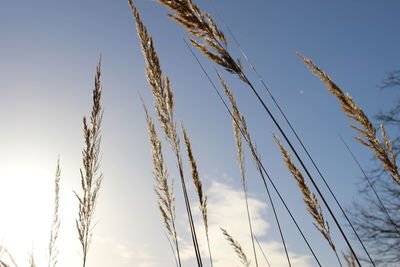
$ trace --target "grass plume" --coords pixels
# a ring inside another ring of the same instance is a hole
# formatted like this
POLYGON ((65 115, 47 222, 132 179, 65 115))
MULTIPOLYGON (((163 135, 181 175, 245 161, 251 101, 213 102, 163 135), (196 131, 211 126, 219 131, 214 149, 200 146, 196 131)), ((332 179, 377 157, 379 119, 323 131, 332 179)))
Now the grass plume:
POLYGON ((245 138, 251 142, 250 136, 247 130, 246 122, 244 117, 239 111, 235 100, 232 94, 227 85, 220 75, 218 74, 221 83, 223 87, 225 92, 228 97, 231 104, 233 118, 232 119, 233 132, 236 146, 237 158, 237 163, 239 167, 241 177, 241 181, 244 194, 248 221, 249 229, 251 237, 253 252, 256 266, 258 266, 257 254, 255 248, 254 235, 252 227, 251 219, 248 202, 248 195, 246 174, 245 169, 244 156, 244 152, 242 142, 242 131, 244 134, 245 138))
POLYGON ((30 254, 29 252, 29 266, 32 267, 36 267, 37 265, 36 266, 33 250, 30 254))
POLYGON ((345 260, 348 267, 356 267, 356 261, 353 254, 351 253, 348 254, 348 255, 342 252, 343 257, 345 260))
POLYGON ((182 131, 184 139, 188 157, 192 172, 192 177, 193 181, 199 200, 200 204, 199 208, 201 212, 206 235, 207 243, 208 250, 210 259, 210 265, 213 266, 212 254, 211 251, 209 235, 207 207, 207 197, 204 193, 202 184, 197 168, 197 164, 193 154, 191 143, 183 124, 181 124, 182 131))
MULTIPOLYGON (((13 266, 17 267, 18 266, 12 255, 6 247, 4 247, 1 243, 0 246, 0 258, 3 258, 3 254, 7 254, 8 257, 11 262, 12 262, 13 266)), ((0 267, 8 267, 11 266, 7 264, 2 260, 0 260, 0 267)))
POLYGON ((222 233, 226 239, 230 244, 233 248, 235 252, 240 259, 243 265, 243 266, 247 267, 250 266, 250 262, 248 259, 241 246, 226 230, 222 228, 220 228, 222 232, 222 233))
POLYGON ((192 214, 184 176, 182 156, 180 146, 180 140, 176 128, 176 124, 173 115, 174 105, 173 94, 168 76, 163 76, 161 67, 158 56, 153 44, 153 39, 148 33, 146 28, 141 19, 138 11, 132 0, 127 0, 130 6, 136 23, 136 27, 146 64, 146 74, 147 80, 151 87, 152 93, 156 101, 154 104, 157 115, 163 129, 165 137, 175 155, 178 167, 185 203, 187 213, 195 252, 198 266, 202 266, 202 261, 192 214))
POLYGON ((362 137, 355 137, 355 139, 363 145, 370 148, 374 153, 375 157, 382 162, 384 168, 388 171, 391 179, 400 186, 400 175, 396 161, 395 155, 393 151, 392 144, 387 135, 383 125, 380 126, 382 134, 383 142, 380 141, 377 136, 377 131, 367 116, 362 110, 354 101, 350 95, 344 93, 332 80, 328 75, 319 68, 309 59, 303 56, 299 53, 297 54, 306 64, 309 70, 318 77, 325 84, 327 88, 339 101, 343 111, 347 114, 345 115, 360 126, 358 127, 352 124, 350 126, 362 137))
POLYGON ((93 219, 99 191, 101 186, 103 175, 99 170, 100 164, 101 125, 103 114, 103 109, 101 103, 102 88, 100 79, 101 77, 101 58, 96 68, 95 83, 92 96, 93 104, 89 122, 85 116, 83 119, 83 127, 85 146, 82 152, 83 159, 83 169, 80 169, 82 194, 80 195, 76 192, 74 192, 79 202, 79 209, 78 218, 76 221, 76 225, 78 232, 83 254, 83 267, 86 266, 88 252, 93 226, 93 219))
MULTIPOLYGON (((277 224, 289 267, 291 263, 286 244, 278 217, 276 212, 275 207, 265 180, 264 174, 262 170, 263 167, 260 160, 260 156, 258 154, 255 146, 252 141, 250 134, 247 127, 246 119, 240 112, 233 94, 226 83, 222 78, 220 74, 217 73, 224 91, 228 98, 231 105, 232 112, 231 113, 233 127, 234 131, 234 135, 236 142, 237 150, 239 167, 242 175, 242 181, 243 189, 245 193, 246 204, 249 226, 252 237, 253 250, 257 266, 258 264, 257 258, 255 250, 254 241, 255 236, 252 230, 250 215, 248 210, 247 197, 247 185, 244 174, 244 160, 242 144, 242 136, 243 136, 251 152, 253 161, 264 183, 265 188, 274 213, 274 216, 277 224)), ((296 226, 298 224, 295 222, 296 226)), ((299 228, 297 229, 301 232, 299 228)), ((305 240, 307 244, 309 243, 305 240)))
POLYGON ((218 27, 209 14, 202 12, 192 0, 179 0, 175 1, 163 0, 154 0, 163 5, 175 13, 167 16, 184 27, 189 34, 202 40, 202 43, 194 39, 190 39, 190 42, 206 56, 217 64, 225 68, 229 72, 236 74, 244 81, 247 79, 243 76, 242 68, 239 60, 234 60, 227 50, 227 42, 224 34, 218 27))
POLYGON ((153 121, 148 112, 147 108, 143 105, 145 112, 147 125, 148 125, 149 138, 152 148, 152 158, 154 170, 153 173, 156 183, 154 187, 155 192, 158 198, 158 206, 161 213, 168 236, 172 241, 174 248, 174 255, 176 255, 176 262, 177 266, 181 266, 181 261, 177 234, 175 224, 176 217, 175 208, 175 199, 173 191, 173 180, 169 185, 168 173, 164 161, 162 149, 162 143, 157 134, 153 121))
MULTIPOLYGON (((199 10, 197 6, 193 4, 191 0, 179 0, 175 1, 163 0, 155 0, 173 11, 175 15, 168 15, 173 19, 180 24, 193 36, 203 40, 203 45, 192 39, 191 40, 192 44, 198 48, 202 53, 216 63, 223 67, 228 71, 237 75, 245 83, 246 83, 266 112, 268 116, 273 122, 286 141, 306 173, 326 207, 350 249, 354 254, 354 250, 336 217, 307 168, 278 121, 267 106, 261 96, 243 71, 240 62, 233 60, 226 48, 227 44, 224 37, 225 43, 221 42, 211 32, 204 30, 209 28, 212 24, 214 30, 223 35, 222 31, 218 29, 211 17, 207 14, 199 10), (191 28, 203 29, 202 31, 198 32, 195 31, 191 28)), ((361 265, 358 260, 356 256, 358 264, 361 265)))
POLYGON ((315 221, 314 225, 317 229, 323 236, 326 240, 336 255, 341 266, 340 260, 337 254, 336 248, 331 238, 330 232, 330 228, 328 222, 324 218, 322 210, 318 202, 318 200, 315 194, 311 192, 306 183, 302 174, 298 168, 293 163, 289 154, 283 146, 276 135, 273 135, 274 139, 280 150, 284 161, 287 167, 296 181, 298 186, 300 189, 303 196, 303 199, 311 216, 315 221))
POLYGON ((56 245, 56 242, 58 238, 60 226, 61 220, 60 222, 59 211, 60 189, 61 170, 60 165, 60 161, 58 158, 55 176, 55 185, 54 194, 55 192, 54 201, 54 208, 53 219, 51 227, 50 237, 48 249, 49 256, 48 261, 48 267, 54 267, 57 265, 58 259, 57 260, 59 251, 56 245))

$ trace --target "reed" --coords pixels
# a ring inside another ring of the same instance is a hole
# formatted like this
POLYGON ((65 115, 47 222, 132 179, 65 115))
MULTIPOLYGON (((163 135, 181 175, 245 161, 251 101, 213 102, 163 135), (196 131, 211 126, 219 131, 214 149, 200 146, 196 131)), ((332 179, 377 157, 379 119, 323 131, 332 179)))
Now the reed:
POLYGON ((400 175, 396 161, 396 157, 393 151, 392 144, 388 137, 385 129, 383 125, 380 125, 381 132, 383 141, 380 141, 377 136, 377 130, 364 112, 354 101, 350 95, 344 93, 332 80, 328 75, 314 64, 310 59, 303 56, 299 53, 296 53, 305 63, 310 71, 318 77, 326 86, 330 93, 331 93, 339 100, 342 110, 347 114, 345 115, 359 126, 352 124, 349 126, 356 131, 360 137, 353 137, 361 144, 369 148, 374 152, 374 156, 383 164, 383 166, 388 172, 391 178, 396 184, 400 185, 400 175))
POLYGON ((244 158, 244 152, 242 144, 242 135, 240 127, 246 128, 245 135, 249 141, 250 137, 248 133, 245 120, 243 116, 239 111, 235 100, 227 85, 219 74, 220 81, 228 98, 231 103, 232 113, 233 117, 232 121, 233 131, 236 147, 237 156, 236 157, 237 163, 239 167, 241 178, 241 182, 244 196, 248 222, 249 230, 251 237, 254 258, 256 267, 258 266, 257 253, 256 253, 253 230, 249 208, 248 199, 247 179, 246 176, 244 158))
POLYGON ((188 218, 190 228, 198 266, 202 266, 202 260, 199 247, 192 213, 183 170, 183 163, 180 145, 180 140, 177 131, 173 113, 174 109, 174 105, 173 94, 168 76, 163 76, 161 67, 156 50, 155 50, 152 37, 148 34, 147 30, 141 19, 138 11, 132 0, 127 0, 130 6, 135 20, 137 33, 141 44, 142 50, 146 63, 146 74, 147 80, 151 88, 155 101, 154 106, 159 120, 163 129, 164 135, 170 146, 175 156, 179 172, 185 203, 186 211, 188 218))
POLYGON ((299 188, 303 196, 303 199, 307 207, 308 212, 315 221, 314 225, 317 229, 322 235, 328 243, 331 248, 335 254, 340 265, 342 266, 341 262, 338 256, 336 248, 332 240, 330 233, 330 228, 328 222, 324 218, 322 210, 318 202, 317 196, 311 192, 306 183, 302 174, 298 168, 293 163, 289 154, 283 146, 276 135, 273 135, 274 139, 280 150, 284 161, 287 167, 292 175, 296 181, 299 188))
POLYGON ((199 208, 202 215, 203 223, 205 230, 207 243, 208 253, 209 253, 210 265, 213 266, 213 263, 210 243, 208 222, 207 203, 207 197, 204 193, 202 184, 197 168, 197 164, 193 154, 191 142, 182 123, 181 127, 185 143, 187 154, 191 168, 192 172, 192 177, 193 181, 197 194, 200 203, 199 208))
POLYGON ((100 165, 101 126, 103 114, 103 109, 101 103, 102 90, 101 81, 101 58, 96 68, 95 83, 92 98, 93 102, 91 114, 89 120, 85 116, 83 119, 83 129, 85 146, 82 152, 83 160, 82 158, 83 169, 80 169, 81 181, 81 187, 82 193, 80 194, 74 191, 79 203, 78 219, 76 219, 76 227, 78 231, 79 239, 82 248, 83 258, 82 267, 86 266, 89 248, 93 227, 93 219, 103 176, 99 169, 100 165))
POLYGON ((33 250, 29 255, 29 266, 32 267, 36 267, 37 265, 36 266, 33 250))
POLYGON ((153 173, 156 184, 154 187, 155 192, 158 198, 158 206, 161 213, 168 236, 172 240, 175 259, 177 266, 181 266, 181 260, 178 239, 175 223, 176 219, 175 204, 175 199, 173 189, 173 180, 169 181, 167 169, 164 162, 164 158, 162 150, 162 143, 157 134, 152 118, 151 118, 145 105, 143 105, 144 111, 145 109, 146 121, 148 126, 149 138, 152 149, 152 158, 154 170, 153 173))
POLYGON ((56 245, 56 243, 58 238, 60 226, 61 221, 59 215, 60 188, 61 170, 60 165, 60 161, 59 158, 57 161, 57 165, 55 174, 54 203, 54 208, 52 226, 51 224, 50 238, 48 248, 48 254, 49 252, 48 261, 48 267, 55 267, 57 264, 59 251, 56 245))
POLYGON ((250 262, 247 257, 243 249, 239 243, 239 242, 234 239, 233 238, 225 229, 221 228, 222 233, 226 239, 230 244, 233 248, 235 252, 241 261, 243 265, 243 266, 247 267, 250 266, 250 262))
MULTIPOLYGON (((191 0, 180 0, 176 1, 160 0, 154 0, 173 11, 174 15, 167 15, 185 28, 190 35, 202 40, 202 44, 193 39, 190 39, 191 43, 196 47, 207 57, 217 64, 223 67, 229 72, 235 74, 246 84, 262 106, 267 115, 273 122, 289 146, 315 188, 318 194, 334 221, 347 245, 348 245, 353 254, 356 254, 349 240, 342 227, 322 193, 314 179, 292 143, 276 118, 266 104, 256 89, 243 71, 239 60, 234 60, 227 49, 227 43, 223 33, 214 22, 210 15, 201 11, 191 0)), ((362 266, 357 257, 355 257, 359 266, 362 266)), ((372 265, 374 264, 371 258, 372 265)), ((365 250, 368 255, 368 251, 365 250)))
MULTIPOLYGON (((268 187, 265 181, 263 170, 265 170, 260 160, 260 156, 257 152, 256 148, 252 141, 250 134, 247 128, 247 124, 245 118, 240 112, 233 94, 226 83, 218 73, 217 73, 225 93, 229 100, 231 106, 232 112, 231 111, 234 130, 234 135, 236 140, 238 154, 239 166, 245 164, 241 162, 243 157, 243 150, 241 147, 241 137, 243 136, 251 152, 254 164, 262 179, 268 196, 269 201, 273 210, 274 216, 277 224, 281 239, 289 266, 291 266, 291 263, 287 248, 286 243, 281 226, 279 219, 276 212, 275 206, 273 201, 268 187)), ((245 192, 246 203, 247 211, 248 211, 247 196, 247 188, 245 179, 242 179, 243 188, 245 192)), ((251 222, 250 217, 248 212, 248 218, 250 230, 252 234, 253 249, 255 252, 254 241, 255 236, 252 232, 251 222)), ((291 215, 291 217, 294 221, 297 227, 297 223, 291 215)), ((244 171, 244 167, 239 169, 244 171)), ((266 174, 269 179, 269 175, 266 172, 266 174)), ((299 226, 298 229, 302 235, 299 226)), ((255 258, 257 254, 254 252, 255 258)), ((283 199, 280 200, 284 203, 283 199)), ((286 210, 290 213, 289 209, 286 210)), ((304 241, 308 244, 307 240, 304 241)), ((310 245, 309 247, 312 251, 310 245)), ((243 178, 244 172, 242 176, 243 178)), ((272 180, 270 180, 272 184, 272 180)), ((278 195, 280 195, 278 191, 278 195)))
MULTIPOLYGON (((13 265, 16 267, 18 266, 13 256, 6 247, 4 247, 1 243, 0 245, 0 258, 4 255, 2 254, 6 254, 13 265)), ((0 267, 8 267, 11 265, 7 265, 7 264, 2 261, 4 260, 0 260, 0 267), (1 265, 2 263, 3 265, 3 266, 1 265)))
POLYGON ((353 254, 349 253, 350 254, 346 254, 342 252, 343 258, 345 259, 346 263, 348 266, 349 267, 356 267, 356 261, 353 254))

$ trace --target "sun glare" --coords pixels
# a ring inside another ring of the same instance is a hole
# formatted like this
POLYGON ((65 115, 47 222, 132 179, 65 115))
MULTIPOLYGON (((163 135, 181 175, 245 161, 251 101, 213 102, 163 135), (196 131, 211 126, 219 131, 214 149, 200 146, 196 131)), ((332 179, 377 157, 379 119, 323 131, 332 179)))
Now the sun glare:
MULTIPOLYGON (((35 258, 35 262, 40 265, 45 262, 47 255, 47 251, 54 208, 54 187, 55 165, 48 168, 38 168, 44 165, 39 162, 19 162, 17 163, 12 163, 7 166, 0 168, 0 198, 1 208, 0 231, 0 244, 6 248, 13 256, 19 265, 27 265, 29 254, 33 251, 35 258)), ((74 218, 74 214, 70 214, 73 207, 68 207, 69 203, 73 203, 71 190, 65 189, 61 184, 61 194, 60 212, 61 222, 65 217, 74 218)), ((65 230, 75 233, 74 228, 61 225, 60 234, 60 238, 66 235, 65 230)))

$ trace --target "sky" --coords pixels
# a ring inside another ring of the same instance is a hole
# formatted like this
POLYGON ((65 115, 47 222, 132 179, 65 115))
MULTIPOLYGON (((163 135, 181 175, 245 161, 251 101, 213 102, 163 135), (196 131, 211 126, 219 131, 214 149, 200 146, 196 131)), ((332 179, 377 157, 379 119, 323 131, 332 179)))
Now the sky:
MULTIPOLYGON (((0 243, 12 254, 19 266, 28 266, 28 253, 33 252, 39 267, 45 265, 53 208, 54 176, 58 156, 61 164, 61 226, 58 247, 60 252, 58 266, 80 266, 82 254, 75 226, 78 210, 74 191, 80 192, 81 153, 83 146, 82 117, 89 114, 96 65, 101 54, 104 116, 102 131, 102 171, 104 176, 96 211, 96 220, 87 266, 175 266, 156 201, 151 155, 144 114, 139 94, 150 108, 154 100, 144 75, 144 62, 130 9, 126 0, 49 1, 3 0, 0 5, 0 243)), ((350 208, 352 201, 359 200, 357 191, 360 173, 338 137, 340 132, 367 169, 375 166, 371 159, 373 153, 352 140, 353 133, 337 102, 295 54, 296 50, 310 58, 321 68, 346 92, 350 94, 370 118, 382 110, 387 110, 396 103, 398 95, 394 90, 382 90, 377 87, 388 72, 399 69, 400 55, 398 49, 400 20, 398 14, 400 4, 398 0, 376 1, 321 1, 311 0, 259 1, 197 0, 198 7, 211 14, 227 36, 229 50, 236 58, 243 58, 224 24, 228 25, 286 113, 344 206, 350 208)), ((231 120, 183 40, 189 38, 183 30, 166 17, 167 10, 156 2, 136 0, 137 7, 154 41, 164 73, 170 77, 176 104, 175 119, 184 123, 190 137, 209 204, 210 236, 215 266, 240 266, 240 262, 218 228, 223 227, 239 241, 250 258, 252 254, 239 171, 237 166, 231 120)), ((338 266, 335 257, 322 237, 313 226, 295 182, 285 167, 272 137, 277 130, 248 89, 237 78, 219 68, 196 52, 202 63, 215 81, 214 67, 220 70, 235 95, 264 163, 300 224, 325 266, 338 266)), ((287 266, 272 212, 262 184, 247 153, 246 158, 250 209, 255 234, 258 238, 271 266, 287 266)), ((176 166, 166 142, 164 148, 169 174, 176 179, 177 225, 185 266, 193 266, 194 258, 176 166)), ((317 266, 282 206, 273 193, 293 266, 317 266)), ((197 201, 185 158, 185 170, 204 261, 208 264, 206 246, 197 201)), ((245 69, 274 114, 282 121, 256 77, 242 59, 245 69)), ((339 250, 348 251, 326 210, 325 217, 331 222, 333 239, 339 250)), ((260 256, 261 266, 268 266, 260 256)))

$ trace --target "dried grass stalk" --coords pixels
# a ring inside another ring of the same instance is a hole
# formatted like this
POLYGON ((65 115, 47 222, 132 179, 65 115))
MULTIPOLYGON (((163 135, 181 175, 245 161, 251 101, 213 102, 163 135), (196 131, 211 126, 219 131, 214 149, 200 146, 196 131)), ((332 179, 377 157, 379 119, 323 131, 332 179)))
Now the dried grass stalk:
POLYGON ((97 201, 98 195, 103 177, 103 173, 99 172, 100 162, 101 127, 103 112, 101 104, 102 87, 100 79, 101 77, 101 59, 96 67, 95 86, 93 90, 93 104, 89 123, 85 116, 83 119, 83 128, 85 144, 85 147, 82 152, 83 158, 83 169, 80 169, 82 194, 80 195, 74 191, 75 194, 79 202, 79 208, 78 219, 76 220, 76 224, 83 253, 83 267, 86 266, 87 256, 91 237, 93 218, 97 201))
POLYGON ((354 255, 350 252, 348 255, 342 252, 343 258, 344 258, 346 262, 348 267, 356 267, 357 265, 356 266, 356 261, 354 255))
POLYGON ((228 241, 232 247, 233 247, 236 254, 237 254, 241 261, 243 265, 247 267, 250 266, 250 262, 248 259, 241 246, 236 240, 234 240, 232 236, 228 234, 228 233, 225 229, 221 228, 220 228, 224 236, 228 241))
POLYGON ((385 169, 388 171, 391 178, 394 182, 400 185, 400 175, 393 150, 392 144, 387 135, 383 125, 380 126, 382 133, 383 142, 379 141, 377 135, 377 131, 373 126, 373 125, 361 108, 354 102, 350 95, 344 93, 331 79, 328 75, 320 69, 309 59, 303 56, 299 52, 297 54, 306 64, 311 72, 321 79, 321 81, 325 83, 327 88, 339 101, 343 110, 351 120, 357 123, 360 127, 354 125, 350 125, 361 137, 355 137, 356 140, 365 146, 369 147, 373 151, 376 158, 381 161, 385 169))
POLYGON ((132 0, 128 0, 135 18, 137 31, 140 40, 142 51, 144 55, 146 63, 146 78, 151 87, 153 96, 155 97, 155 109, 164 131, 167 140, 175 152, 179 146, 179 142, 176 130, 176 125, 174 121, 173 114, 174 107, 173 94, 168 76, 163 76, 162 70, 160 64, 156 50, 155 50, 152 37, 148 33, 146 28, 141 19, 138 11, 134 5, 132 0))
POLYGON ((153 173, 156 183, 154 187, 155 192, 158 198, 158 206, 163 218, 165 228, 174 245, 174 255, 177 255, 176 262, 178 266, 181 266, 181 262, 178 239, 175 224, 176 219, 175 204, 175 199, 173 191, 173 180, 169 183, 168 173, 164 161, 162 149, 162 143, 157 134, 152 118, 151 118, 145 105, 143 105, 145 112, 147 125, 148 125, 149 138, 152 148, 152 158, 154 170, 153 173))
POLYGON ((200 204, 200 210, 202 214, 203 219, 206 229, 207 234, 208 232, 208 226, 207 205, 207 197, 204 193, 203 191, 202 184, 197 168, 197 164, 193 154, 192 148, 189 137, 188 136, 186 130, 182 124, 181 126, 186 148, 189 161, 189 162, 191 166, 193 182, 195 186, 196 192, 197 192, 200 204))
POLYGON ((31 267, 35 267, 37 266, 35 262, 33 250, 30 254, 29 252, 29 266, 31 267))
MULTIPOLYGON (((7 254, 9 259, 15 267, 17 267, 18 266, 12 255, 8 250, 9 249, 5 248, 1 243, 0 245, 0 258, 3 258, 3 254, 7 254)), ((11 266, 7 264, 2 260, 0 260, 0 267, 9 267, 11 266)))
POLYGON ((49 254, 48 263, 48 267, 54 267, 57 265, 58 259, 58 255, 59 251, 57 247, 56 246, 56 242, 58 238, 60 225, 59 209, 60 189, 61 170, 60 165, 60 161, 58 158, 55 176, 55 189, 54 208, 53 219, 51 228, 49 244, 48 249, 49 254))
POLYGON ((315 221, 314 225, 327 241, 332 250, 336 253, 336 249, 331 238, 329 225, 327 221, 325 221, 322 211, 317 198, 315 194, 311 193, 306 183, 302 174, 298 168, 293 163, 289 154, 283 146, 276 135, 273 135, 275 141, 280 149, 282 156, 285 163, 292 175, 295 179, 302 193, 304 202, 306 203, 307 209, 310 214, 315 221))
POLYGON ((136 22, 136 26, 142 49, 146 62, 146 74, 148 82, 151 86, 153 95, 156 100, 154 104, 157 115, 164 131, 165 137, 173 151, 176 158, 180 176, 190 228, 198 266, 202 266, 202 261, 199 247, 189 200, 185 183, 182 159, 180 147, 180 141, 177 133, 176 126, 173 115, 174 104, 173 97, 173 93, 171 89, 169 78, 167 76, 163 76, 157 53, 154 47, 152 37, 148 34, 147 30, 140 17, 139 13, 132 0, 127 0, 130 6, 136 22))
POLYGON ((213 266, 212 255, 210 245, 210 241, 209 236, 207 206, 207 196, 204 194, 202 184, 197 168, 197 164, 193 154, 191 143, 183 124, 181 124, 182 131, 184 139, 188 157, 192 172, 192 177, 199 200, 200 205, 199 208, 201 212, 205 229, 206 236, 208 249, 210 260, 210 265, 213 266))
POLYGON ((201 43, 193 39, 189 41, 207 57, 230 72, 238 75, 242 80, 247 81, 243 74, 241 65, 239 60, 235 60, 232 58, 227 50, 227 42, 223 32, 218 27, 209 14, 202 12, 192 0, 178 0, 174 1, 166 0, 155 0, 175 13, 173 14, 167 14, 170 18, 185 28, 187 32, 193 36, 202 40, 201 43))
POLYGON ((236 145, 237 157, 237 161, 239 168, 241 176, 241 181, 245 198, 245 200, 247 215, 253 250, 254 257, 256 266, 258 266, 258 262, 257 257, 255 246, 254 237, 249 209, 248 200, 247 181, 245 172, 244 153, 242 142, 242 132, 243 132, 245 139, 249 141, 249 146, 252 146, 250 136, 247 130, 246 121, 243 115, 240 113, 233 95, 229 89, 227 85, 220 75, 218 73, 218 76, 226 94, 228 97, 231 104, 232 111, 232 115, 233 123, 232 121, 234 137, 236 145))

